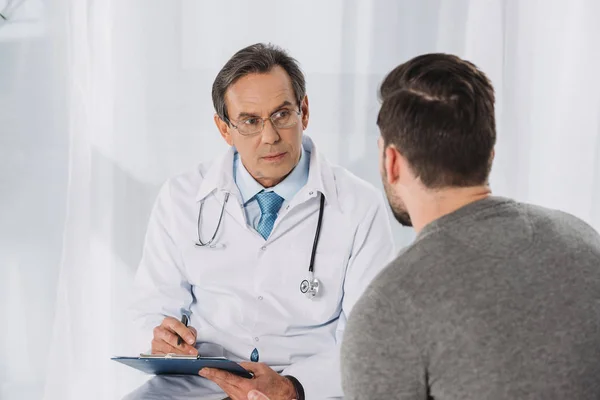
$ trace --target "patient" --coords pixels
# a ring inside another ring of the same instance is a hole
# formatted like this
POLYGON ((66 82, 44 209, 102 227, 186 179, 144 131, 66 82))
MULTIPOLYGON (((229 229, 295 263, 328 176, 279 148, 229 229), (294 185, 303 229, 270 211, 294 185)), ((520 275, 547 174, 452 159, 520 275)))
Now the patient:
POLYGON ((381 173, 389 202, 399 223, 414 227, 418 238, 368 288, 351 315, 342 346, 342 371, 345 399, 599 399, 600 391, 600 237, 590 226, 569 214, 492 196, 488 183, 496 138, 493 88, 486 75, 470 63, 450 55, 428 54, 411 60, 391 71, 381 86, 382 106, 378 117, 381 173))

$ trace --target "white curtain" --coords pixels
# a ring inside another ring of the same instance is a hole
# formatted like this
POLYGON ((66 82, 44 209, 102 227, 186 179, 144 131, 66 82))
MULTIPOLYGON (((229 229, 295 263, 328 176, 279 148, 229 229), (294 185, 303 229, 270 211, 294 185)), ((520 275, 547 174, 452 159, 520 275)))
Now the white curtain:
MULTIPOLYGON (((311 108, 310 134, 327 157, 380 187, 376 141, 377 88, 385 73, 403 61, 424 52, 451 52, 475 62, 491 77, 497 92, 498 146, 491 181, 494 193, 571 212, 600 230, 600 26, 595 22, 600 10, 597 0, 353 0, 286 2, 274 0, 236 1, 154 0, 0 0, 0 48, 0 322, 0 399, 117 399, 143 382, 145 376, 108 360, 113 354, 127 354, 126 312, 128 288, 137 266, 149 211, 160 184, 168 177, 227 148, 212 123, 211 84, 220 67, 237 49, 259 41, 278 43, 299 60, 306 74, 311 108)), ((409 243, 414 234, 393 224, 399 246, 409 243)))

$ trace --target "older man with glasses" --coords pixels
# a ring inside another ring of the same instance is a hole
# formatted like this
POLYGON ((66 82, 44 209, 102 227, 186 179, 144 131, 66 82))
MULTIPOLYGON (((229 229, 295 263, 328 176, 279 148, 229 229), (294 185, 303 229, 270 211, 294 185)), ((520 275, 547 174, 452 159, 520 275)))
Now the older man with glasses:
POLYGON ((171 178, 161 190, 150 219, 143 256, 135 280, 135 303, 132 307, 141 336, 139 350, 160 354, 170 353, 225 357, 238 362, 255 376, 251 379, 242 378, 221 370, 202 369, 197 376, 161 376, 153 378, 127 398, 218 399, 245 399, 255 390, 260 390, 272 400, 339 398, 343 396, 339 369, 339 349, 347 319, 355 303, 370 282, 395 255, 386 207, 382 193, 342 168, 331 164, 317 149, 313 141, 305 134, 310 116, 304 76, 296 61, 280 48, 272 45, 256 44, 240 50, 225 65, 215 79, 212 91, 216 127, 230 147, 227 153, 186 173, 171 178), (191 318, 188 327, 179 321, 183 314, 191 318))

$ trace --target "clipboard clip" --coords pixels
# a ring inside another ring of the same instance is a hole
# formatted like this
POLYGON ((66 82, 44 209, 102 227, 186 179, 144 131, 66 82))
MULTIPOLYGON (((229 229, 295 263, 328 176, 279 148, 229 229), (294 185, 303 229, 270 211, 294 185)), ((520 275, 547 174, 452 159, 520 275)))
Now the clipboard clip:
POLYGON ((184 355, 172 353, 169 353, 165 355, 151 354, 146 354, 142 353, 139 358, 165 359, 189 359, 193 360, 201 358, 200 357, 199 355, 184 355))

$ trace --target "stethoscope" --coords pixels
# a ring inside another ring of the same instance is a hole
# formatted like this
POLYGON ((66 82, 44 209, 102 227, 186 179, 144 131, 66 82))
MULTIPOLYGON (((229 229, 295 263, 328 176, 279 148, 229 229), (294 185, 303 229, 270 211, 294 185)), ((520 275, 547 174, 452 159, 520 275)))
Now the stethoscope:
MULTIPOLYGON (((325 199, 323 194, 321 192, 320 199, 320 204, 318 220, 313 243, 309 267, 309 275, 308 279, 304 279, 300 284, 300 292, 304 294, 307 298, 312 299, 318 295, 321 285, 319 280, 314 275, 314 262, 319 239, 322 222, 325 199)), ((201 238, 201 232, 200 232, 202 212, 204 201, 201 202, 198 216, 197 225, 198 241, 194 244, 199 247, 218 248, 223 248, 224 245, 215 244, 214 242, 220 228, 225 208, 229 198, 230 193, 226 191, 217 226, 211 238, 208 242, 203 242, 201 238)))

